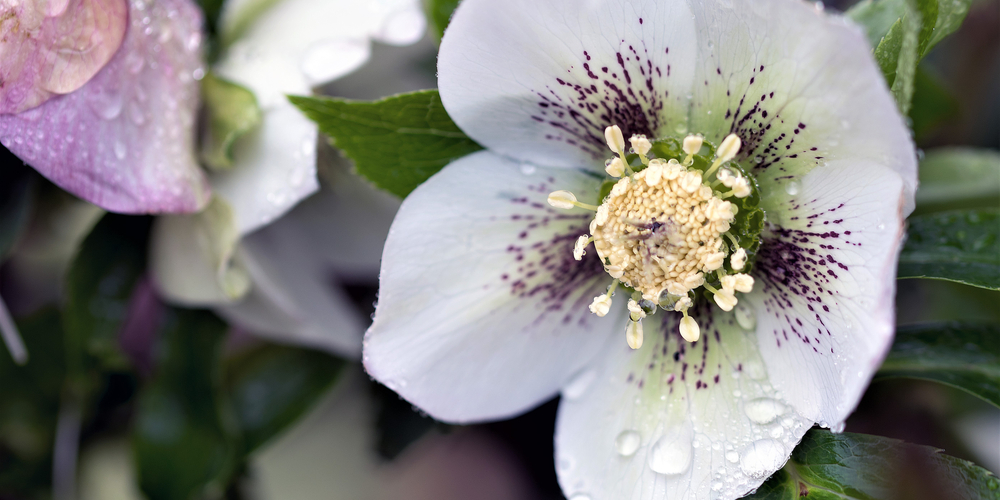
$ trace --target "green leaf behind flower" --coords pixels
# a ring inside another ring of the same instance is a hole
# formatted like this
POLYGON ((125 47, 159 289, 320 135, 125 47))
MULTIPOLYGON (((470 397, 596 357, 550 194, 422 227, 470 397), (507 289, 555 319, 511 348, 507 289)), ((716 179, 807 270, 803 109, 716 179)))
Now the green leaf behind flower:
POLYGON ((320 352, 306 349, 271 345, 266 345, 231 359, 227 364, 225 383, 234 418, 241 434, 240 452, 243 456, 249 454, 295 422, 317 403, 338 378, 346 363, 342 360, 320 352))
POLYGON ((919 168, 919 185, 916 195, 917 208, 920 212, 947 209, 1000 206, 1000 153, 993 150, 964 147, 948 147, 928 151, 919 168))
POLYGON ((942 500, 1000 500, 1000 480, 990 472, 970 462, 942 454, 935 448, 909 444, 893 439, 860 434, 834 434, 826 430, 812 429, 806 434, 786 465, 769 479, 754 493, 744 498, 752 500, 911 500, 916 498, 942 500))
POLYGON ((898 278, 926 278, 948 280, 994 290, 1000 290, 1000 209, 978 209, 949 211, 910 217, 906 243, 899 257, 898 278))
POLYGON ((71 369, 78 373, 83 370, 90 356, 95 357, 105 368, 128 369, 128 363, 119 348, 118 335, 126 316, 131 295, 137 281, 145 271, 147 246, 146 242, 151 221, 149 217, 137 217, 109 213, 102 218, 84 240, 70 266, 66 281, 67 303, 62 317, 67 334, 68 350, 74 354, 71 369))
POLYGON ((846 12, 849 17, 864 27, 873 48, 875 58, 903 114, 908 114, 913 94, 917 63, 942 39, 959 28, 967 13, 971 0, 864 0, 846 12))
POLYGON ((426 0, 424 4, 429 23, 429 29, 436 40, 440 41, 443 36, 444 32, 450 21, 452 15, 460 2, 460 0, 426 0))
POLYGON ((0 178, 5 183, 0 185, 0 261, 1 263, 11 250, 27 224, 31 214, 34 197, 35 177, 31 175, 24 175, 11 179, 5 176, 0 178))
POLYGON ((958 388, 1000 407, 1000 326, 990 323, 969 323, 947 322, 911 325, 899 327, 892 347, 876 378, 913 378, 935 381, 958 388))
POLYGON ((451 119, 443 107, 437 90, 426 90, 393 96, 375 102, 364 102, 341 99, 289 96, 290 101, 317 124, 322 132, 332 139, 333 144, 353 160, 358 172, 379 187, 400 197, 404 197, 450 162, 483 148, 465 135, 451 119))
POLYGON ((205 106, 206 126, 200 153, 201 158, 206 165, 214 169, 227 169, 233 167, 232 147, 236 139, 257 126, 261 120, 261 112, 254 94, 246 88, 217 76, 209 71, 201 81, 202 96, 205 106))
POLYGON ((150 500, 189 500, 200 496, 213 489, 218 492, 232 473, 234 453, 230 431, 225 424, 224 413, 217 396, 221 383, 220 357, 225 324, 207 311, 168 309, 161 327, 158 370, 153 379, 142 391, 138 400, 132 438, 132 446, 141 489, 150 500))

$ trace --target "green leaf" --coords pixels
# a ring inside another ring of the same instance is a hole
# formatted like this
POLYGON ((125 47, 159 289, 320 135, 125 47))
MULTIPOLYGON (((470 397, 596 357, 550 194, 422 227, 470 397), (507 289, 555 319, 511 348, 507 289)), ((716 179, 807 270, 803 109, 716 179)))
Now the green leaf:
POLYGON ((10 183, 0 187, 0 261, 1 263, 11 250, 27 224, 31 214, 34 198, 35 176, 27 175, 15 180, 1 179, 10 183))
POLYGON ((945 322, 902 326, 897 329, 896 338, 892 347, 876 378, 914 378, 935 381, 958 388, 1000 407, 1000 325, 992 323, 973 323, 945 322))
POLYGON ((852 433, 834 434, 825 430, 811 429, 795 449, 785 467, 770 478, 754 493, 744 498, 755 500, 792 500, 804 498, 808 500, 900 500, 927 499, 941 500, 1000 499, 1000 480, 990 472, 972 463, 943 454, 935 448, 910 444, 888 438, 852 433))
POLYGON ((249 454, 295 422, 317 403, 337 379, 346 363, 342 360, 320 352, 298 348, 269 345, 229 360, 226 376, 227 391, 237 425, 242 435, 241 455, 249 454))
POLYGON ((84 240, 70 265, 66 286, 67 303, 63 315, 69 350, 77 353, 72 369, 78 372, 85 369, 83 355, 96 357, 105 368, 125 369, 130 366, 119 348, 118 335, 127 313, 134 285, 145 271, 147 240, 151 219, 147 217, 137 217, 109 213, 103 217, 84 240))
POLYGON ((209 491, 220 491, 232 471, 233 451, 230 434, 226 430, 218 396, 221 385, 220 357, 225 324, 208 312, 189 310, 171 309, 166 312, 160 331, 158 371, 150 383, 139 393, 132 437, 132 444, 140 487, 149 500, 188 500, 209 491))
POLYGON ((394 96, 374 102, 363 102, 329 98, 289 97, 292 103, 319 125, 320 130, 331 138, 334 144, 354 161, 358 172, 379 187, 402 198, 450 162, 481 149, 479 145, 466 136, 451 119, 443 107, 437 90, 427 90, 394 96))
POLYGON ((232 147, 236 139, 257 126, 261 120, 261 112, 255 95, 244 87, 217 76, 209 71, 201 82, 202 94, 207 120, 206 134, 201 147, 201 158, 206 165, 214 169, 228 169, 233 166, 232 147))
POLYGON ((928 151, 919 168, 919 185, 916 195, 917 208, 922 211, 989 206, 1000 206, 1000 153, 993 150, 964 147, 947 147, 928 151))
POLYGON ((460 0, 425 0, 425 9, 429 22, 429 27, 436 40, 440 41, 443 36, 445 30, 449 23, 454 11, 460 2, 460 0))
POLYGON ((16 323, 31 357, 30 362, 23 366, 16 365, 3 347, 0 347, 0 380, 3 384, 0 393, 0 493, 20 498, 44 498, 50 495, 51 485, 52 454, 59 404, 65 373, 65 360, 63 346, 63 333, 58 310, 44 309, 16 323), (50 490, 43 496, 39 494, 46 490, 50 490))
POLYGON ((910 113, 915 140, 918 144, 931 133, 937 130, 950 119, 958 116, 960 109, 958 100, 938 80, 935 76, 923 69, 925 66, 918 66, 914 83, 914 89, 913 100, 910 113))
POLYGON ((900 255, 898 273, 898 278, 926 278, 948 280, 994 290, 1000 290, 1000 222, 1000 209, 979 209, 942 212, 910 217, 906 243, 900 255))
POLYGON ((908 113, 914 90, 914 82, 917 63, 944 37, 958 29, 965 17, 971 0, 864 0, 848 10, 847 15, 864 27, 874 51, 875 58, 903 114, 908 113))

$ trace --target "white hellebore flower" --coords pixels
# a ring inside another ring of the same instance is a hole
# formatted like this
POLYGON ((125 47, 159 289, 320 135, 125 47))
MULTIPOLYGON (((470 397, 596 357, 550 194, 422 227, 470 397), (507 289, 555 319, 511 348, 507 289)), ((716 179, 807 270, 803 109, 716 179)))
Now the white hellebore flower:
POLYGON ((395 211, 395 204, 338 171, 338 186, 309 200, 306 207, 290 214, 283 228, 267 231, 269 225, 319 189, 317 174, 317 126, 290 103, 286 95, 311 95, 313 87, 353 72, 369 58, 372 40, 398 45, 412 44, 424 36, 426 25, 419 0, 381 0, 363 3, 349 0, 282 0, 265 5, 253 0, 227 0, 220 17, 219 30, 223 51, 212 71, 253 91, 263 114, 260 125, 234 142, 232 168, 209 174, 215 196, 205 211, 192 215, 159 217, 154 228, 151 249, 152 269, 159 292, 171 302, 200 306, 216 306, 222 315, 258 333, 278 339, 322 348, 344 355, 358 356, 364 321, 349 314, 354 307, 343 294, 329 287, 332 274, 316 273, 316 268, 330 268, 355 256, 323 254, 331 248, 356 248, 373 240, 382 243, 377 227, 369 240, 346 235, 338 229, 359 225, 366 215, 378 219, 395 211), (334 219, 322 235, 302 230, 316 221, 334 219), (297 263, 286 267, 274 261, 297 263))
POLYGON ((459 6, 439 51, 439 82, 442 101, 457 125, 488 149, 455 161, 413 192, 403 203, 384 249, 379 302, 363 355, 369 373, 436 418, 460 423, 507 418, 562 393, 555 440, 557 470, 564 493, 595 499, 734 499, 752 490, 783 465, 804 433, 815 423, 837 429, 854 408, 892 340, 895 269, 905 215, 912 211, 916 174, 913 148, 860 29, 840 17, 825 14, 798 0, 609 0, 549 2, 466 0, 459 6), (607 197, 598 199, 607 160, 613 156, 628 161, 607 197), (545 203, 551 191, 572 191, 579 202, 565 211, 545 203), (606 316, 593 315, 588 305, 599 296, 614 297, 606 316), (635 134, 653 142, 650 151, 622 151, 635 134), (745 224, 755 201, 766 214, 767 225, 745 224), (593 239, 594 251, 573 252, 581 234, 593 239), (627 326, 643 321, 641 343, 635 330, 627 326), (629 297, 641 307, 626 309, 629 297))

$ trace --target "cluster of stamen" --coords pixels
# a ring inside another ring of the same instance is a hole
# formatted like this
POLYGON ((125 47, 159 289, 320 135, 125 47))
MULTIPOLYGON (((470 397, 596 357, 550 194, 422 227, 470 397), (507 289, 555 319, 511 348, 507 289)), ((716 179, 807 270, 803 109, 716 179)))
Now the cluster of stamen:
POLYGON ((624 138, 618 126, 611 126, 605 132, 608 146, 617 155, 606 162, 606 173, 618 180, 599 206, 582 203, 569 191, 556 191, 549 195, 548 204, 562 209, 583 208, 597 212, 590 225, 590 234, 580 236, 574 248, 574 258, 580 261, 591 241, 607 272, 614 280, 605 294, 596 297, 589 309, 601 317, 609 312, 614 294, 620 283, 634 291, 628 303, 629 321, 626 330, 626 341, 634 350, 642 346, 642 319, 659 308, 682 313, 679 331, 687 341, 696 342, 700 336, 698 324, 687 312, 693 304, 695 290, 702 287, 709 291, 720 308, 728 312, 738 303, 735 293, 752 291, 753 278, 743 273, 726 274, 724 265, 728 256, 732 271, 743 270, 748 254, 728 232, 738 211, 737 206, 726 199, 732 197, 743 198, 751 194, 750 182, 740 174, 722 166, 737 155, 741 139, 730 134, 717 149, 714 163, 704 172, 691 166, 704 141, 698 136, 690 135, 683 140, 684 161, 649 158, 652 144, 644 135, 630 137, 631 150, 642 164, 634 167, 627 161, 624 138), (720 288, 713 287, 705 279, 714 272, 720 288))

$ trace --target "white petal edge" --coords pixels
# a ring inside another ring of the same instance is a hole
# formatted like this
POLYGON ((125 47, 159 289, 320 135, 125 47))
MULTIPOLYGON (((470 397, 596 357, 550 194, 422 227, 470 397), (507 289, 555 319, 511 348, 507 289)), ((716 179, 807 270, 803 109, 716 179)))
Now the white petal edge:
POLYGON ((904 232, 905 185, 899 174, 886 167, 869 162, 841 162, 814 169, 803 178, 801 194, 789 200, 770 231, 765 232, 755 266, 755 290, 744 298, 754 307, 761 352, 772 380, 801 414, 826 426, 837 428, 855 407, 891 345, 894 332, 895 271, 904 232))
POLYGON ((558 211, 544 204, 550 190, 571 189, 583 200, 594 203, 600 181, 580 172, 522 165, 485 151, 456 160, 415 190, 403 203, 389 233, 383 256, 380 292, 373 324, 366 334, 363 358, 369 374, 436 418, 454 422, 470 422, 514 416, 553 396, 596 353, 624 315, 624 298, 604 319, 593 316, 585 306, 610 283, 593 251, 583 263, 571 259, 575 239, 586 230, 591 214, 582 210, 558 211))
POLYGON ((556 435, 557 471, 562 489, 567 496, 582 495, 595 499, 672 500, 730 500, 744 496, 782 466, 812 422, 799 414, 776 391, 762 363, 754 333, 740 328, 733 313, 725 313, 710 304, 692 311, 701 324, 703 337, 696 344, 683 341, 678 332, 679 313, 661 311, 646 320, 647 340, 639 350, 631 350, 619 338, 593 362, 594 380, 585 391, 563 397, 558 413, 556 435))
POLYGON ((744 142, 740 153, 744 166, 751 167, 763 191, 765 209, 779 204, 800 188, 801 176, 819 165, 838 160, 874 161, 900 173, 906 185, 905 214, 913 211, 916 182, 916 160, 913 142, 871 53, 871 49, 861 29, 842 16, 816 10, 815 4, 796 0, 774 0, 747 2, 711 0, 691 2, 698 33, 698 59, 691 112, 691 129, 718 143, 728 133, 738 133, 744 142))
POLYGON ((628 135, 636 133, 660 136, 679 127, 685 130, 690 90, 694 73, 695 33, 687 3, 644 0, 627 5, 613 0, 532 2, 527 0, 465 0, 458 8, 442 40, 439 61, 439 84, 444 107, 467 135, 496 152, 533 163, 562 167, 590 167, 602 172, 604 159, 612 157, 603 137, 604 128, 617 123, 628 135))

